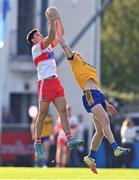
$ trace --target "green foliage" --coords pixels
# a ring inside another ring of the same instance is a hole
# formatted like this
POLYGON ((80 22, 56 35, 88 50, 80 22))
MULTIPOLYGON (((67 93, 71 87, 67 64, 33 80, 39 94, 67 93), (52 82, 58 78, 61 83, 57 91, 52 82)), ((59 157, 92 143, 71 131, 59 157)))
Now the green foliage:
POLYGON ((113 2, 110 6, 105 12, 102 19, 102 39, 101 37, 102 45, 102 72, 101 77, 102 81, 102 85, 107 87, 112 90, 127 92, 138 93, 139 87, 139 19, 138 21, 139 13, 139 0, 113 0, 113 2))
POLYGON ((131 92, 125 93, 127 92, 120 92, 108 89, 109 88, 105 88, 103 87, 102 89, 104 93, 107 97, 111 97, 122 100, 127 102, 128 101, 139 100, 139 94, 131 92))

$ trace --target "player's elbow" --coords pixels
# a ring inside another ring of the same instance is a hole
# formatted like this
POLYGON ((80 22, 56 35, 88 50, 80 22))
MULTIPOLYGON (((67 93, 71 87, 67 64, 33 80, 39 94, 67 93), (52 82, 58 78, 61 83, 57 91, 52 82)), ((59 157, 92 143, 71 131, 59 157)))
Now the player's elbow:
POLYGON ((53 33, 49 35, 49 40, 52 42, 55 38, 55 33, 53 33))

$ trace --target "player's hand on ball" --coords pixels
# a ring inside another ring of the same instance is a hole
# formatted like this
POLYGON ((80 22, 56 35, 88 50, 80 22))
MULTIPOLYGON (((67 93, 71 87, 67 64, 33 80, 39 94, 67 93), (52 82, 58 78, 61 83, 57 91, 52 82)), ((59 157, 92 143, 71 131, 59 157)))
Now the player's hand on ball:
POLYGON ((50 7, 46 9, 45 14, 46 17, 48 21, 51 19, 52 19, 56 20, 60 18, 60 13, 58 8, 53 6, 50 6, 50 7))

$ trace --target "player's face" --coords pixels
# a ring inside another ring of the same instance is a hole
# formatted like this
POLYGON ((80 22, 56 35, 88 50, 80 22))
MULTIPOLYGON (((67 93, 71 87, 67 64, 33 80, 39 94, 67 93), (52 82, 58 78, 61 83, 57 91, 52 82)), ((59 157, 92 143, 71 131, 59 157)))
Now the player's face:
POLYGON ((43 35, 38 31, 34 34, 33 43, 35 44, 39 42, 44 39, 43 35))

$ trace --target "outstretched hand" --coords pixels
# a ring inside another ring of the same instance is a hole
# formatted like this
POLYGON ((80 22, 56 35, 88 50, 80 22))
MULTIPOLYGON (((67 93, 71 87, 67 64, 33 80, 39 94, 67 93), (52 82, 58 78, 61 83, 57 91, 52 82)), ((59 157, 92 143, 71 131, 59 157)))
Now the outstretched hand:
POLYGON ((109 117, 114 116, 118 114, 118 112, 115 107, 111 104, 107 102, 106 105, 107 112, 108 116, 111 116, 109 117))

